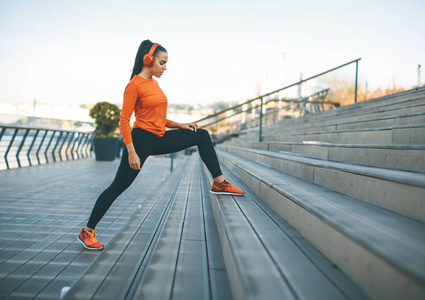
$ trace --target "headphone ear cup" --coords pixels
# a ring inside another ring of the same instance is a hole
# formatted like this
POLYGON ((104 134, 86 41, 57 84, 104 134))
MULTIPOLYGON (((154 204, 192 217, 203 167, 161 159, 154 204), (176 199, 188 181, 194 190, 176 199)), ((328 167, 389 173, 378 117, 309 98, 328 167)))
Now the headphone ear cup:
POLYGON ((144 66, 148 67, 152 67, 152 66, 154 62, 154 56, 153 56, 157 47, 161 45, 160 44, 154 43, 151 47, 149 51, 145 56, 144 54, 143 62, 144 66))
POLYGON ((143 59, 143 62, 146 67, 151 67, 153 63, 153 57, 151 55, 147 54, 146 54, 143 59))

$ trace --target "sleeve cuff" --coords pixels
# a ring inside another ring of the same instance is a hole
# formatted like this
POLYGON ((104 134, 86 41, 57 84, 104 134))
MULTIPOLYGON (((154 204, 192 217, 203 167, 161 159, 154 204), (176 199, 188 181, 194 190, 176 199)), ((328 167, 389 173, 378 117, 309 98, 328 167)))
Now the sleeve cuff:
POLYGON ((125 144, 125 145, 129 144, 133 142, 132 139, 131 134, 130 136, 129 136, 124 137, 123 135, 123 140, 125 144))

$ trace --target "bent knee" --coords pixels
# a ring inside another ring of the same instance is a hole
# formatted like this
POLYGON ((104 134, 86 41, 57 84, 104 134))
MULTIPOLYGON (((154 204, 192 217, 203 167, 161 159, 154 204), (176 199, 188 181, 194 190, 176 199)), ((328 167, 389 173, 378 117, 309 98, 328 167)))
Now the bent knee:
POLYGON ((195 132, 197 132, 197 136, 198 135, 203 139, 210 139, 210 135, 208 131, 204 129, 199 129, 195 132))

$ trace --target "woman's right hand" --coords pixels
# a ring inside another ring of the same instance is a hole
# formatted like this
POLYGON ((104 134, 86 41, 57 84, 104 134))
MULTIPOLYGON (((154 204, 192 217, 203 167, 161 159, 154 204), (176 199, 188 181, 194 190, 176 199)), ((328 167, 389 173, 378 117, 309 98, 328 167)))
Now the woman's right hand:
POLYGON ((140 163, 140 159, 136 152, 132 153, 129 153, 129 164, 132 169, 140 171, 141 170, 140 163))
POLYGON ((128 152, 128 156, 129 164, 132 169, 140 171, 141 170, 140 163, 140 159, 135 150, 133 143, 131 143, 126 145, 128 152))

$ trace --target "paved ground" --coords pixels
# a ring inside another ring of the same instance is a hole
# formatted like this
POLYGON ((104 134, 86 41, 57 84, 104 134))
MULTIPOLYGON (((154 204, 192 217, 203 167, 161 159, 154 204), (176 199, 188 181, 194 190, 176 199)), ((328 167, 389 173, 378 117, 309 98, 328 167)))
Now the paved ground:
MULTIPOLYGON (((78 280, 101 252, 85 251, 76 238, 80 230, 86 223, 96 198, 112 180, 119 162, 97 162, 91 158, 86 160, 64 162, 18 169, 0 171, 0 299, 58 299, 62 286, 70 286, 78 280)), ((163 157, 152 157, 146 162, 142 171, 131 187, 120 196, 96 228, 96 233, 102 243, 106 244, 123 228, 145 200, 151 195, 170 173, 170 159, 163 157)), ((179 159, 176 159, 175 166, 179 164, 179 159)))

